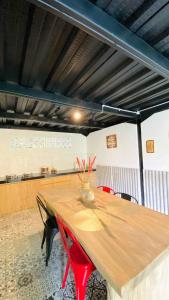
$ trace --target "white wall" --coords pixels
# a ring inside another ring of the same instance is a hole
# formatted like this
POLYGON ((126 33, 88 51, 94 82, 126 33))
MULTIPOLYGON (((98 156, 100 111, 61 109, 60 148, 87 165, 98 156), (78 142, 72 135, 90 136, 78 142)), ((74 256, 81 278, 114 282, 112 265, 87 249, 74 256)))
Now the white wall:
POLYGON ((87 138, 87 144, 88 154, 96 154, 96 164, 98 165, 111 166, 115 166, 131 168, 138 168, 139 164, 138 157, 137 131, 137 127, 133 124, 124 123, 117 125, 113 126, 91 133, 87 138), (110 135, 115 133, 117 136, 117 148, 107 149, 106 144, 106 136, 110 135))
MULTIPOLYGON (((135 124, 122 123, 102 130, 91 133, 87 138, 87 150, 86 147, 86 137, 80 134, 58 133, 35 131, 30 131, 6 129, 0 129, 0 176, 4 176, 8 174, 21 174, 31 172, 38 173, 43 165, 44 166, 54 167, 60 170, 75 168, 74 167, 75 156, 85 156, 87 151, 89 155, 97 155, 96 164, 107 166, 115 166, 131 168, 139 168, 138 158, 137 129, 135 124), (12 147, 11 142, 12 138, 17 137, 67 137, 70 136, 72 140, 72 148, 68 149, 59 148, 59 149, 54 148, 18 149, 12 147), (118 147, 117 148, 107 149, 106 144, 106 135, 116 134, 118 147)), ((142 134, 144 166, 145 169, 154 170, 160 170, 169 171, 169 110, 168 110, 155 114, 142 123, 142 134), (150 139, 154 139, 155 143, 155 153, 152 154, 146 153, 146 140, 150 139)))
POLYGON ((143 148, 144 166, 145 169, 154 170, 160 170, 169 171, 169 110, 165 110, 167 111, 160 112, 153 115, 142 123, 142 144, 143 148), (146 140, 154 140, 155 152, 153 153, 146 153, 146 140))
MULTIPOLYGON (((96 154, 97 158, 96 164, 100 165, 109 166, 114 166, 135 168, 139 167, 138 154, 137 134, 137 130, 136 125, 132 124, 123 123, 102 130, 91 133, 87 138, 87 143, 88 153, 96 154), (117 148, 107 149, 106 144, 106 135, 117 134, 117 148)), ((142 123, 142 139, 143 155, 144 169, 153 170, 158 170, 169 171, 169 110, 164 111, 153 115, 142 123), (146 140, 154 140, 155 144, 155 153, 146 153, 146 140)))
POLYGON ((9 129, 0 129, 0 176, 4 176, 8 174, 15 174, 17 175, 30 172, 36 173, 40 173, 40 168, 44 166, 53 167, 57 168, 58 170, 73 169, 76 156, 82 156, 86 157, 86 137, 80 134, 46 132, 36 131, 15 130, 9 129), (28 137, 26 138, 43 137, 56 137, 60 138, 67 137, 71 137, 72 142, 72 146, 70 149, 60 148, 22 148, 18 149, 11 146, 12 139, 17 137, 18 138, 28 137))

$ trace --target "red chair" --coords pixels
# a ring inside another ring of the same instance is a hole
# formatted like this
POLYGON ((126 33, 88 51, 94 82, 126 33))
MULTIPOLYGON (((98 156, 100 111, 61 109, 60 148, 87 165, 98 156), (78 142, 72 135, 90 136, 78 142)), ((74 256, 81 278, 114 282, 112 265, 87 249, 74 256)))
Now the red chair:
POLYGON ((112 188, 104 186, 99 186, 96 188, 100 189, 105 192, 115 194, 115 192, 112 188))
POLYGON ((56 218, 57 222, 60 232, 64 247, 66 251, 68 256, 68 260, 63 280, 62 285, 62 289, 63 287, 64 289, 67 278, 70 266, 74 274, 75 283, 76 291, 76 300, 85 300, 87 282, 92 272, 96 269, 94 265, 89 258, 77 240, 72 233, 65 224, 63 224, 62 220, 57 216, 56 218), (73 242, 71 246, 69 246, 67 241, 66 234, 71 240, 73 242))

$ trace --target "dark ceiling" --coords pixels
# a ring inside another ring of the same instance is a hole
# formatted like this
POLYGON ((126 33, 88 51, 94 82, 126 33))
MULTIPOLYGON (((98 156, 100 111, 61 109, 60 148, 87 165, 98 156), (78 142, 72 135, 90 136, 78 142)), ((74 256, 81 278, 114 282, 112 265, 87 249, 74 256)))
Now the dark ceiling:
MULTIPOLYGON (((34 4, 39 1, 11 0, 1 0, 0 5, 0 127, 8 128, 25 128, 58 131, 79 132, 86 134, 92 131, 125 121, 129 121, 129 118, 110 112, 103 112, 98 109, 91 109, 92 105, 107 105, 127 110, 134 111, 142 110, 168 101, 169 91, 169 77, 150 69, 144 64, 133 59, 131 55, 127 55, 122 51, 113 48, 71 24, 54 14, 34 4), (78 123, 73 120, 72 114, 78 106, 82 113, 82 120, 78 123), (42 99, 34 96, 34 91, 42 91, 48 93, 49 99, 42 99), (67 103, 60 101, 50 101, 50 96, 54 94, 65 97, 67 103), (14 91, 1 88, 1 83, 12 85, 14 91), (25 87, 24 93, 18 93, 18 87, 25 87), (25 92, 31 90, 31 96, 25 92), (75 102, 75 106, 71 104, 71 99, 75 102)), ((93 7, 97 6, 110 16, 125 26, 159 52, 168 60, 169 56, 169 1, 161 0, 122 0, 111 1, 107 0, 91 1, 93 7)))

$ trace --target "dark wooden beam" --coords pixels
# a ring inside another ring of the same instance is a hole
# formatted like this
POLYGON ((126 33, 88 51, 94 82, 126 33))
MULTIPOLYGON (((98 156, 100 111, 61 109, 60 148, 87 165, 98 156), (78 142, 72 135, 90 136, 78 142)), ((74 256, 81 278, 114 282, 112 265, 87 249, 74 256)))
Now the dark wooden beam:
POLYGON ((66 120, 62 119, 62 120, 58 118, 54 119, 43 117, 28 115, 27 115, 16 113, 0 112, 0 118, 17 121, 22 122, 20 121, 35 123, 40 123, 45 125, 62 126, 66 126, 70 128, 73 127, 75 127, 79 129, 81 128, 88 129, 102 129, 103 127, 97 122, 90 121, 82 124, 83 123, 70 122, 66 120))
POLYGON ((95 112, 101 112, 102 108, 102 106, 103 105, 92 102, 88 102, 81 100, 68 97, 65 96, 57 93, 54 93, 46 92, 42 90, 38 90, 33 88, 23 87, 23 86, 6 82, 0 81, 0 92, 1 92, 5 94, 12 95, 20 97, 25 97, 46 101, 57 104, 58 105, 62 105, 71 107, 75 107, 95 112))
MULTIPOLYGON (((7 95, 11 95, 19 97, 23 97, 35 100, 36 99, 46 101, 52 103, 53 103, 59 106, 74 107, 90 111, 96 113, 100 113, 104 112, 110 115, 114 115, 126 117, 126 118, 137 119, 137 115, 136 112, 132 111, 126 111, 123 109, 121 109, 109 106, 101 106, 103 105, 95 102, 89 102, 68 97, 65 96, 57 93, 52 93, 41 90, 38 90, 33 88, 23 87, 23 86, 0 81, 0 93, 6 94, 7 95)), ((98 123, 98 126, 94 126, 96 127, 100 127, 98 123)))
POLYGON ((169 79, 169 60, 162 55, 162 54, 152 47, 146 42, 116 20, 116 19, 109 15, 104 11, 87 0, 74 1, 66 0, 28 0, 31 2, 62 18, 67 21, 88 33, 98 39, 112 47, 124 52, 128 56, 138 61, 159 74, 169 79))

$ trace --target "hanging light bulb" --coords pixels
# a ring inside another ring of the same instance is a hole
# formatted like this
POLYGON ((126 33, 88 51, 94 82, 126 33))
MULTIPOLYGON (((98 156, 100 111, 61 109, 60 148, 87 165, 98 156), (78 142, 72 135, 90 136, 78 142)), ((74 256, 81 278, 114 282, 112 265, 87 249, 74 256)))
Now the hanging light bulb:
POLYGON ((73 115, 74 120, 79 121, 82 117, 81 112, 77 111, 75 111, 73 115))

